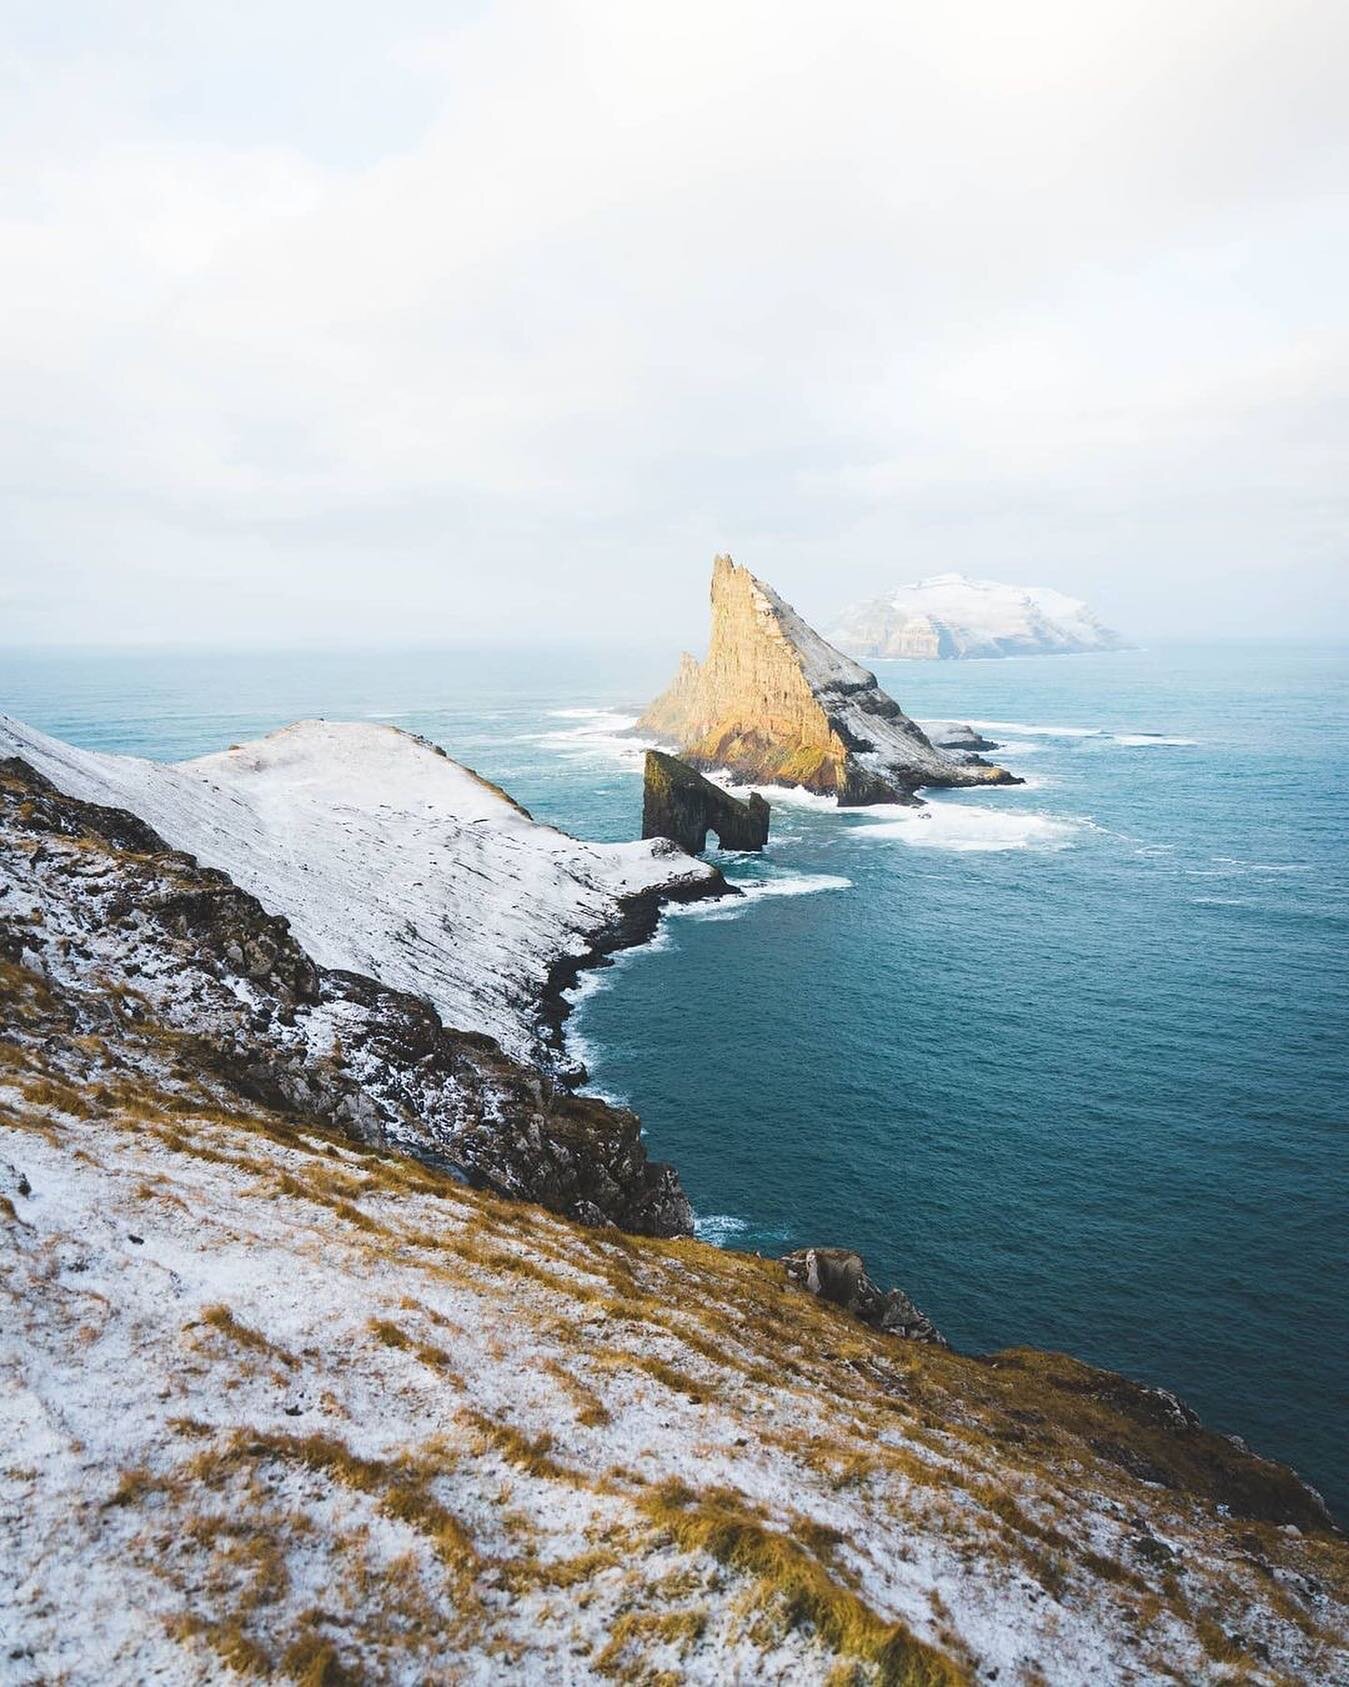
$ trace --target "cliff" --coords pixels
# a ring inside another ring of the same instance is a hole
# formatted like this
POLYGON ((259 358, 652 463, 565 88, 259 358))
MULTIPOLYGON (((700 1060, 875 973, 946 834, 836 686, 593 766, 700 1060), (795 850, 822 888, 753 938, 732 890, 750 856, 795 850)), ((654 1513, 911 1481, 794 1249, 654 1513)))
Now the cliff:
MULTIPOLYGON (((242 1095, 204 1045, 164 1021, 136 978, 101 996, 27 966, 0 960, 0 1414, 0 1615, 5 1679, 21 1687, 229 1681, 605 1681, 963 1683, 1327 1683, 1345 1678, 1346 1546, 1291 1474, 1200 1428, 1174 1398, 1059 1356, 1016 1350, 979 1359, 875 1329, 836 1305, 867 1287, 845 1261, 802 1259, 818 1299, 771 1260, 593 1228, 467 1187, 388 1148, 359 1142, 302 1103, 273 1108, 242 1095)), ((878 1321, 912 1316, 887 1299, 878 1321)), ((96 849, 87 871, 117 871, 96 849)))
POLYGON ((515 1060, 561 1069, 557 1027, 564 1010, 560 990, 600 954, 651 935, 661 902, 727 894, 721 873, 656 841, 604 844, 584 842, 534 820, 509 796, 425 741, 394 727, 365 723, 302 722, 254 742, 178 765, 80 750, 0 715, 0 756, 20 757, 61 791, 87 802, 132 810, 172 846, 227 874, 273 913, 284 912, 299 944, 322 967, 364 975, 430 1002, 448 1025, 489 1035, 515 1060))
POLYGON ((1014 586, 987 580, 972 580, 958 573, 945 573, 896 588, 893 592, 853 605, 841 612, 829 635, 839 648, 859 657, 929 660, 1076 653, 1127 648, 1121 636, 1103 625, 1083 601, 1049 588, 1014 586))
POLYGON ((690 854, 698 854, 705 848, 709 830, 715 832, 722 850, 761 852, 769 837, 770 807, 756 792, 743 801, 736 799, 679 760, 660 751, 648 750, 645 757, 642 838, 670 838, 690 854))
MULTIPOLYGON (((636 1116, 561 1086, 540 1069, 509 1059, 491 1037, 446 1026, 429 1002, 357 973, 318 966, 297 942, 288 920, 271 914, 227 877, 172 849, 135 815, 68 798, 21 760, 0 760, 0 957, 43 979, 43 1016, 31 1022, 56 1037, 122 1042, 121 1065, 168 1084, 180 1061, 191 1074, 210 1073, 216 1094, 307 1116, 370 1146, 396 1149, 504 1195, 528 1197, 562 1213, 655 1234, 688 1233, 693 1215, 672 1167, 647 1161, 636 1116)), ((96 1087, 105 1063, 96 1055, 77 1065, 79 1081, 96 1087)))
POLYGON ((712 620, 708 658, 701 664, 686 653, 673 684, 646 710, 636 730, 670 742, 693 767, 724 769, 747 783, 796 786, 835 797, 842 806, 911 800, 918 787, 1016 783, 1006 770, 942 752, 878 685, 874 676, 826 643, 777 594, 725 555, 714 562, 711 592, 712 620))

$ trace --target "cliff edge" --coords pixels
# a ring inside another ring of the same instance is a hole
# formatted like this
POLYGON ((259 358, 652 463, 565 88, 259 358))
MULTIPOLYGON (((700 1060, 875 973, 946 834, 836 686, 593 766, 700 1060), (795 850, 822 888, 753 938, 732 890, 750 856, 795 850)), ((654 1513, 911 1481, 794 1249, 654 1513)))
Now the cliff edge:
POLYGON ((778 594, 725 554, 715 558, 711 587, 712 626, 708 657, 702 664, 686 653, 673 683, 645 712, 636 729, 672 743, 693 767, 725 769, 748 783, 796 786, 836 798, 842 807, 911 800, 919 787, 1018 783, 1007 770, 940 751, 877 682, 874 675, 826 643, 778 594))

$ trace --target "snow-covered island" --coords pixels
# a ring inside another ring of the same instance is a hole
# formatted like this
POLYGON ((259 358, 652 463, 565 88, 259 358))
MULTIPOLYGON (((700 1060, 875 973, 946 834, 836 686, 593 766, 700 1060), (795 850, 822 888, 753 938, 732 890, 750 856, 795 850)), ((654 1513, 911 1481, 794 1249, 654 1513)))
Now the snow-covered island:
POLYGON ((1209 1430, 1173 1395, 1049 1352, 950 1352, 905 1294, 880 1292, 845 1249, 807 1249, 778 1262, 694 1242, 676 1175, 645 1160, 636 1118, 556 1081, 542 1005, 557 964, 634 936, 659 897, 716 891, 712 869, 659 843, 591 846, 535 824, 510 798, 428 745, 391 729, 310 724, 177 768, 85 753, 6 721, 0 735, 0 1678, 19 1684, 420 1681, 966 1684, 1306 1683, 1345 1679, 1349 1552, 1318 1498, 1292 1472, 1209 1430))
POLYGON ((1067 654, 1128 648, 1121 635, 1104 626, 1084 602, 1051 588, 1013 585, 947 572, 897 587, 893 592, 851 605, 840 613, 828 635, 832 642, 850 655, 863 658, 944 659, 1000 657, 1031 654, 1067 654))

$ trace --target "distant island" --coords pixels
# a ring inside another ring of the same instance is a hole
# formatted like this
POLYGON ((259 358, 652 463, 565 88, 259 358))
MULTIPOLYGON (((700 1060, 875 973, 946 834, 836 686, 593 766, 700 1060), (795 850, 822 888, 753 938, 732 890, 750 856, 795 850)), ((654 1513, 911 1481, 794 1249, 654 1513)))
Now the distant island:
POLYGON ((1085 602, 1050 588, 1019 586, 947 572, 897 587, 893 592, 854 604, 840 613, 827 637, 840 649, 856 657, 930 660, 1092 652, 1125 649, 1129 644, 1120 634, 1102 624, 1085 602))

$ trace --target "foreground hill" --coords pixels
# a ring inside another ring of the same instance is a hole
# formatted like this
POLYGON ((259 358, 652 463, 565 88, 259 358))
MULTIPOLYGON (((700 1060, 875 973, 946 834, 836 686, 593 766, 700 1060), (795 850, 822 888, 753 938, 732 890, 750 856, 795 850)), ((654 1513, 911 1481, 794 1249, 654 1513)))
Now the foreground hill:
POLYGON ((988 580, 972 580, 959 573, 945 573, 896 588, 893 592, 851 606, 840 614, 829 636, 840 649, 864 658, 946 659, 1075 653, 1126 648, 1122 636, 1103 625, 1083 601, 1049 588, 1015 586, 988 580))
POLYGON ((682 757, 697 769, 726 771, 745 784, 798 786, 852 806, 911 800, 921 786, 941 787, 1017 783, 1011 774, 968 755, 954 755, 936 747, 920 727, 878 685, 875 676, 826 642, 771 589, 725 555, 716 557, 711 586, 712 621, 708 657, 701 664, 685 653, 674 681, 640 718, 636 730, 674 744, 682 757))

